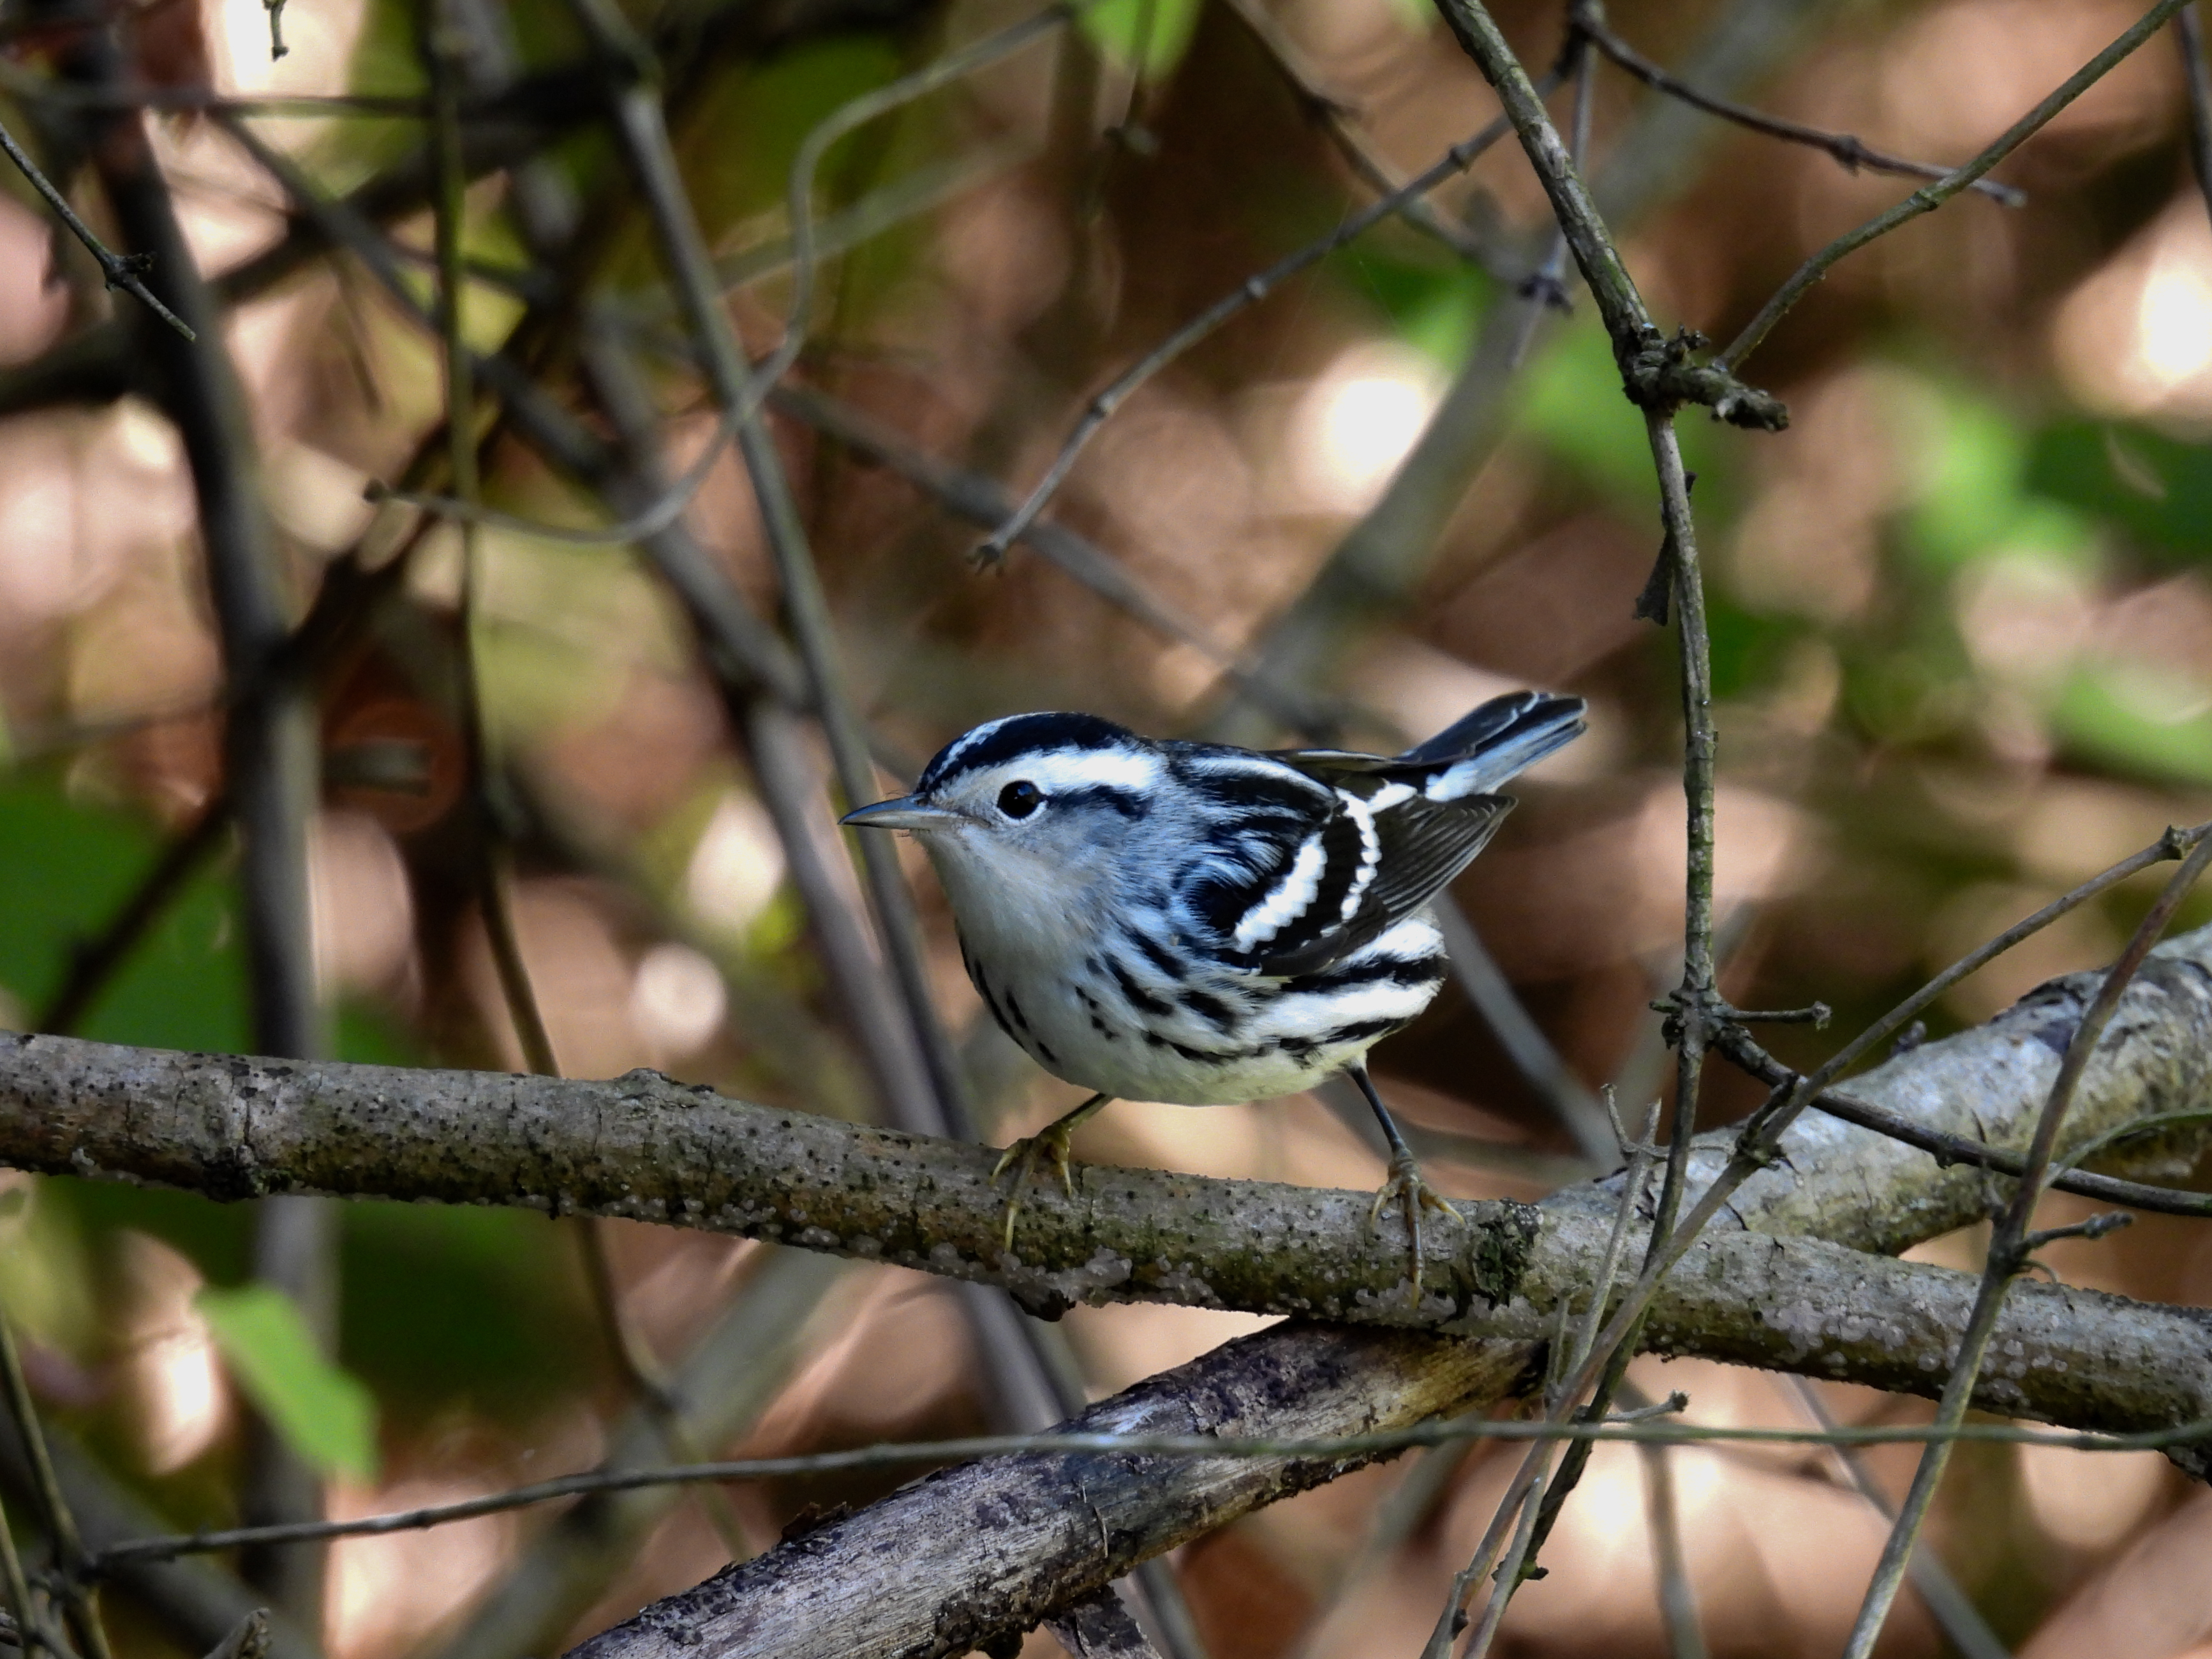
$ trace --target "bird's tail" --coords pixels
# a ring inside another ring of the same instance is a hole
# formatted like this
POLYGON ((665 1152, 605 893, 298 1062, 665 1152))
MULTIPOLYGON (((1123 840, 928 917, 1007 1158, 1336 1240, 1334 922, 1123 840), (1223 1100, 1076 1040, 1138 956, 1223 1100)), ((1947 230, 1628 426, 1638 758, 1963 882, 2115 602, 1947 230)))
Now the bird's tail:
POLYGON ((1579 697, 1522 690, 1488 701, 1441 732, 1404 753, 1399 759, 1431 771, 1422 789, 1431 799, 1448 800, 1490 793, 1583 732, 1587 705, 1579 697))

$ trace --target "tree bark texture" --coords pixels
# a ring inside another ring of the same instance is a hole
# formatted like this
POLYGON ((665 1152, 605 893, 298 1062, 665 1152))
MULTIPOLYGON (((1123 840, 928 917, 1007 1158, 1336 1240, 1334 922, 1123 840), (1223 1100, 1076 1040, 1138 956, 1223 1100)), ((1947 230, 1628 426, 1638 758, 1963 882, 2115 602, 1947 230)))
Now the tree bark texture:
MULTIPOLYGON (((1470 1204, 1462 1224, 1432 1226, 1421 1297, 1411 1295, 1401 1237, 1368 1227, 1369 1195, 1079 1164, 1074 1200, 1040 1186, 1024 1208, 1015 1251, 1002 1249, 1003 1201, 985 1150, 749 1105, 640 1072, 604 1083, 163 1054, 40 1036, 0 1037, 0 1161, 28 1169, 164 1182, 231 1199, 299 1190, 592 1212, 708 1228, 1005 1285, 1042 1311, 1078 1301, 1167 1300, 1344 1321, 1289 1323, 1243 1340, 1092 1408, 1080 1425, 1129 1431, 1314 1437, 1366 1432, 1498 1401, 1535 1376, 1562 1299, 1587 1302, 1620 1202, 1619 1178, 1567 1189, 1539 1205, 1470 1204)), ((1026 1627, 1154 1554, 1352 1466, 1351 1462, 1079 1455, 997 1458, 945 1471, 662 1604, 589 1644, 590 1656, 948 1654, 1026 1627)), ((1650 1346, 1929 1394, 1939 1389, 1975 1285, 1970 1276, 1883 1255, 1981 1218, 1996 1179, 1835 1121, 1808 1116, 1668 1280, 1647 1328, 1650 1346)), ((2160 1429, 2212 1416, 2212 1330, 2201 1313, 2027 1281, 2015 1287, 1978 1404, 2090 1429, 2160 1429)), ((2097 975, 2053 981, 1988 1024, 1910 1052, 1856 1080, 1853 1093, 1930 1125, 2014 1149, 2024 1144, 2097 975)), ((2212 1106, 2212 928, 2172 941, 2152 957, 2102 1042, 2068 1124, 2071 1145, 2139 1118, 2212 1106)), ((2150 1176, 2187 1165, 2197 1130, 2131 1140, 2100 1164, 2150 1176)), ((1725 1157, 1725 1131, 1698 1148, 1693 1189, 1725 1157)))

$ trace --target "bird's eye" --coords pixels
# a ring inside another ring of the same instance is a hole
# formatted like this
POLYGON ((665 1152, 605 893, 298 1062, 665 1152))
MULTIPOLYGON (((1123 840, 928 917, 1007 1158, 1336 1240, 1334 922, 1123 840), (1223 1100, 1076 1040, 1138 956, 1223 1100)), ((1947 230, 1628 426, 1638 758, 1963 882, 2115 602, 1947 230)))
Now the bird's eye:
POLYGON ((1023 819, 1033 814, 1043 802, 1043 795, 1036 785, 1027 781, 1016 781, 1006 785, 999 794, 997 803, 1000 811, 1010 818, 1023 819))

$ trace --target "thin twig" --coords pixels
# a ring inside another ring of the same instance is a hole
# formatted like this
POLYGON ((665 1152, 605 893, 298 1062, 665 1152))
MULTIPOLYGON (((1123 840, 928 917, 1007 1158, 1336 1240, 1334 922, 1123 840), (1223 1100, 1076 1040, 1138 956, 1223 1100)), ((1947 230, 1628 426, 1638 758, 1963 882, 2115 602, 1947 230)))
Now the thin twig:
MULTIPOLYGON (((2009 1652, 1932 1549, 1917 1548, 1911 1557, 1910 1570, 1914 1586, 1938 1626, 1963 1659, 2010 1659, 2009 1652)), ((1829 1443, 1826 1449, 1839 1478, 1858 1492, 1885 1525, 1893 1524, 1897 1510, 1853 1448, 1840 1443, 1829 1443)), ((1787 1374, 1782 1378, 1814 1426, 1827 1431, 1838 1426, 1813 1380, 1787 1374)))
MULTIPOLYGON (((687 198, 662 110, 647 87, 633 84, 614 94, 615 132, 641 189, 686 321, 703 355, 717 403, 738 420, 738 441, 816 711, 822 720, 840 791, 854 805, 875 793, 872 758, 846 695, 827 601, 781 462, 759 405, 767 375, 752 375, 721 300, 709 252, 687 198)), ((860 861, 894 977, 920 1048, 942 1126, 959 1138, 968 1137, 957 1058, 936 1018, 913 902, 889 837, 861 837, 860 861)), ((600 35, 603 51, 618 51, 627 30, 604 0, 577 0, 577 14, 600 35)))
POLYGON ((31 1593, 4 1505, 0 1503, 0 1588, 4 1588, 12 1628, 8 1633, 15 1638, 14 1644, 28 1655, 43 1648, 55 1653, 57 1659, 64 1659, 58 1649, 43 1638, 31 1593))
POLYGON ((2193 172, 2209 209, 2212 209, 2212 65, 2208 65, 2198 6, 2191 0, 2173 15, 2175 39, 2181 57, 2190 112, 2190 153, 2193 172))
MULTIPOLYGON (((1677 1082, 1663 1181, 1652 1215, 1644 1263, 1645 1274, 1667 1245, 1687 1185, 1704 1064, 1727 1006, 1720 995, 1713 949, 1716 732, 1711 716, 1711 653, 1689 483, 1670 411, 1646 410, 1646 424, 1660 489, 1664 535, 1662 568, 1672 591, 1680 636, 1680 691, 1685 721, 1683 781, 1686 806, 1686 899, 1681 976, 1672 999, 1677 1082)), ((1580 1415, 1590 1419, 1605 1415, 1639 1345, 1640 1321, 1628 1321, 1609 1337, 1610 1354, 1594 1353, 1595 1337, 1576 1354, 1577 1376, 1595 1376, 1580 1415)), ((1540 1512, 1533 1547, 1540 1549, 1586 1468, 1590 1447, 1582 1443, 1566 1449, 1540 1512)), ((1501 1594, 1510 1596, 1524 1575, 1520 1571, 1501 1583, 1501 1594)), ((1574 1404, 1571 1392, 1553 1408, 1562 1412, 1574 1404)))
MULTIPOLYGON (((1705 1640, 1682 1532, 1679 1496, 1674 1478, 1674 1451, 1666 1446, 1645 1445, 1638 1448, 1644 1480, 1645 1519, 1652 1548, 1662 1619, 1672 1659, 1707 1659, 1709 1650, 1705 1640)), ((1624 1401, 1638 1404, 1640 1391, 1625 1382, 1620 1395, 1624 1401)))
MULTIPOLYGON (((1829 131, 1768 114, 1692 88, 1640 53, 1607 25, 1601 9, 1589 0, 1577 0, 1571 16, 1571 27, 1591 42, 1605 58, 1650 88, 1712 115, 1768 137, 1824 150, 1848 172, 1868 171, 1936 179, 1947 178, 1953 169, 1893 155, 1869 147, 1853 135, 1829 131)), ((2018 188, 1980 179, 1971 187, 2009 207, 2024 206, 2027 196, 2018 188)))
MULTIPOLYGON (((86 1659, 110 1659, 111 1652, 88 1574, 87 1554, 71 1510, 61 1486, 23 1369, 11 1317, 0 1310, 0 1389, 4 1389, 9 1413, 29 1463, 34 1498, 59 1572, 58 1595, 67 1611, 69 1622, 86 1659)), ((21 1604, 27 1633, 38 1633, 35 1614, 27 1598, 21 1604)))
MULTIPOLYGON (((1532 1453, 1532 1459, 1540 1459, 1516 1504, 1510 1495, 1500 1506, 1498 1520, 1510 1513, 1516 1516, 1510 1545, 1492 1577, 1495 1583, 1482 1615, 1462 1650, 1464 1659, 1485 1659, 1499 1630, 1512 1593, 1528 1564, 1547 1492, 1547 1473, 1550 1447, 1544 1444, 1532 1453)), ((1440 1628, 1453 1629, 1453 1621, 1449 1618, 1440 1628)), ((1456 1605, 1458 1595, 1447 1607, 1456 1605)))
POLYGON ((1305 1439, 1085 1432, 980 1436, 929 1442, 884 1443, 825 1453, 579 1474, 453 1503, 340 1521, 234 1528, 127 1540, 96 1553, 83 1564, 87 1577, 100 1577, 127 1563, 222 1552, 252 1544, 299 1543, 426 1528, 577 1496, 667 1485, 771 1480, 1000 1457, 1085 1455, 1185 1458, 1339 1460, 1476 1441, 1683 1444, 1732 1443, 1789 1446, 1932 1444, 1939 1442, 2015 1444, 2118 1454, 2172 1449, 2212 1440, 2212 1419, 2167 1429, 2112 1435, 2032 1429, 2001 1422, 1964 1422, 1948 1427, 1900 1424, 1819 1429, 1713 1425, 1628 1416, 1602 1422, 1459 1418, 1364 1434, 1305 1439))
POLYGON ((99 264, 106 289, 123 289, 186 341, 197 340, 196 332, 146 287, 143 276, 154 265, 152 254, 118 254, 109 249, 81 218, 7 129, 0 124, 0 147, 99 264))
POLYGON ((1000 561, 1049 502, 1097 431, 1135 392, 1169 365, 1244 310, 1395 212, 1402 201, 1421 196, 1468 167, 1510 129, 1510 122, 1501 117, 1449 150, 1437 161, 1403 185, 1345 218, 1334 230, 1285 256, 1191 319, 1092 397, 1041 479, 1012 515, 977 546, 975 557, 986 565, 1000 561))
MULTIPOLYGON (((1951 1428, 1964 1421, 2011 1280, 2027 1263, 2031 1225, 2063 1124, 2092 1055, 2129 984, 2212 858, 2212 836, 2191 851, 2139 925, 2127 948, 2107 973, 2073 1034, 2035 1128, 2022 1173, 2008 1205, 1993 1228, 1983 1281, 1936 1413, 1936 1425, 1951 1428)), ((1844 1651, 1844 1659, 1866 1659, 1871 1653, 1899 1590, 1949 1456, 1949 1446, 1937 1441, 1924 1451, 1876 1568, 1844 1651)))
POLYGON ((191 825, 170 839, 141 880, 95 935, 70 947, 64 980, 34 1018, 33 1030, 63 1034, 73 1031, 154 924, 215 848, 230 821, 227 796, 216 795, 205 803, 191 825))
MULTIPOLYGON (((1035 522, 1024 532, 1021 541, 1071 578, 1146 625, 1200 653, 1246 695, 1292 726, 1301 723, 1309 712, 1303 699, 1260 674, 1198 622, 1153 591, 1118 559, 1087 538, 1054 521, 1035 522)), ((986 528, 1002 523, 1013 507, 995 482, 921 451, 866 412, 811 387, 785 386, 771 394, 771 408, 799 419, 894 473, 960 516, 986 528)))
MULTIPOLYGON (((1455 1577, 1424 1651, 1424 1659, 1447 1659, 1454 1637, 1464 1623, 1467 1602, 1505 1542, 1509 1517, 1519 1513, 1535 1523, 1553 1446, 1549 1439, 1538 1439, 1516 1471, 1468 1565, 1455 1577)), ((1656 1126, 1659 1106, 1656 1101, 1641 1136, 1628 1148, 1628 1164, 1601 1267, 1593 1283, 1590 1301, 1570 1351, 1553 1354, 1555 1373, 1560 1379, 1583 1368, 1616 1281, 1631 1224, 1644 1200, 1654 1152, 1650 1137, 1656 1126)), ((1534 1525, 1515 1527, 1513 1549, 1495 1575, 1491 1601, 1498 1618, 1522 1577, 1530 1547, 1535 1541, 1534 1525)), ((1547 1394, 1545 1422, 1565 1424, 1578 1396, 1561 1388, 1547 1394)), ((1486 1644, 1497 1628, 1498 1618, 1487 1618, 1474 1641, 1486 1644)), ((1600 1410, 1574 1415, 1573 1421, 1593 1424, 1604 1415, 1600 1410)))
POLYGON ((735 435, 738 417, 725 411, 699 455, 675 480, 663 488, 646 507, 610 525, 583 526, 561 526, 504 511, 457 495, 407 489, 373 483, 365 493, 368 501, 405 506, 467 526, 487 527, 554 544, 584 547, 621 546, 645 541, 676 523, 686 512, 735 435))
POLYGON ((1628 398, 1642 410, 1667 411, 1690 403, 1711 407, 1717 416, 1734 424, 1778 431, 1788 424, 1788 410, 1776 398, 1740 382, 1722 363, 1698 364, 1689 356, 1697 339, 1683 334, 1670 340, 1659 331, 1569 151, 1545 110, 1542 96, 1480 0, 1436 0, 1446 23, 1498 95, 1546 194, 1607 329, 1628 398))
POLYGON ((2148 866, 2179 856, 2183 848, 2212 844, 2204 825, 2188 831, 2171 830, 2160 842, 2108 869, 1960 959, 1845 1044, 1823 1065, 1786 1088, 1777 1088, 1742 1126, 1728 1162, 1709 1184, 1689 1214, 1650 1259, 1599 1344, 1608 1349, 1627 1333, 1657 1292, 1667 1272, 1680 1260, 1703 1230, 1725 1206, 1741 1184, 1773 1161, 1788 1127, 1831 1082, 1868 1051, 1898 1030, 1945 990, 2010 947, 2111 885, 2148 866))
MULTIPOLYGON (((1388 196, 1402 191, 1405 182, 1370 143, 1352 106, 1326 88, 1281 25, 1254 0, 1228 0, 1227 10, 1261 48, 1302 108, 1320 124, 1354 173, 1373 191, 1388 196)), ((1431 235, 1462 258, 1504 283, 1514 276, 1508 255, 1420 195, 1403 199, 1397 210, 1407 223, 1431 235)))
MULTIPOLYGON (((738 417, 738 440, 811 699, 826 738, 839 792, 852 804, 875 795, 873 761, 846 691, 829 606, 781 458, 759 402, 769 376, 751 374, 721 297, 710 255, 683 184, 663 110, 645 83, 633 82, 611 94, 615 137, 643 197, 663 260, 720 406, 738 417)), ((909 1103, 915 1117, 907 1126, 973 1139, 958 1058, 938 1017, 913 899, 890 838, 862 836, 860 861, 899 999, 890 1024, 902 1024, 921 1053, 921 1076, 890 1098, 909 1103)), ((1007 1323, 978 1316, 972 1300, 969 1313, 988 1370, 1002 1395, 1029 1396, 1050 1386, 1047 1354, 1031 1322, 1015 1316, 1007 1323)), ((620 17, 602 0, 575 0, 575 12, 609 64, 625 52, 634 68, 643 68, 620 17)), ((1012 1316, 1012 1304, 990 1297, 988 1307, 1012 1316)))
POLYGON ((1054 5, 940 58, 878 89, 848 100, 814 126, 803 139, 791 165, 787 182, 787 204, 792 241, 792 294, 781 338, 752 380, 748 402, 737 406, 741 416, 754 412, 769 387, 779 382, 804 349, 810 328, 817 267, 812 201, 815 178, 827 153, 840 140, 878 118, 1001 61, 1058 33, 1099 0, 1057 0, 1054 5))
MULTIPOLYGON (((465 517, 459 527, 462 560, 459 673, 469 770, 477 821, 477 876, 481 914, 505 1004, 531 1072, 554 1079, 563 1074, 520 945, 512 903, 511 860, 492 784, 494 772, 475 640, 482 573, 477 523, 465 517)), ((480 500, 474 379, 463 332, 465 187, 459 114, 463 70, 442 0, 422 0, 420 27, 436 114, 434 149, 439 175, 434 220, 439 295, 435 314, 444 359, 448 465, 458 501, 473 507, 480 500)), ((599 1218, 579 1217, 573 1225, 606 1346, 627 1386, 657 1422, 672 1455, 695 1460, 664 1371, 624 1316, 599 1218)), ((744 1537, 725 1502, 706 1503, 709 1520, 735 1558, 745 1553, 744 1537)))
MULTIPOLYGON (((310 663, 293 655, 289 574, 266 502, 251 409, 221 331, 218 290, 201 276, 140 111, 109 112, 85 121, 93 165, 125 245, 155 259, 150 274, 173 308, 198 331, 192 340, 165 327, 134 332, 149 377, 180 439, 191 475, 228 701, 223 756, 227 788, 240 839, 240 880, 254 1047, 263 1053, 312 1060, 328 1049, 328 1016, 316 982, 308 852, 319 790, 319 729, 310 663)), ((328 1346, 335 1318, 336 1211, 326 1200, 295 1195, 258 1205, 254 1219, 254 1274, 295 1300, 319 1342, 328 1346)), ((251 1418, 241 1501, 248 1515, 274 1522, 320 1512, 320 1482, 261 1416, 251 1418)), ((61 74, 94 87, 129 84, 136 73, 114 26, 76 33, 56 57, 61 74)), ((249 1560, 246 1573, 288 1609, 320 1606, 319 1561, 301 1555, 249 1560)))
POLYGON ((1998 165, 2111 70, 2137 49, 2185 5, 2185 0, 2159 0, 2141 18, 2033 107, 1972 160, 1835 240, 1807 259, 1729 345, 1711 362, 1715 368, 1732 372, 1765 338, 1782 317, 1842 258, 1952 198, 1998 165))
MULTIPOLYGON (((2151 1212, 2212 1218, 2212 1195, 2081 1171, 2077 1166, 2112 1143, 2204 1118, 2204 1113, 2168 1113, 2107 1131, 2054 1168, 2048 1187, 2151 1212)), ((1980 1141, 1937 1130, 1853 1095, 1826 1089, 1811 1097, 1809 1109, 1927 1152, 1945 1164, 1970 1164, 2017 1178, 2025 1167, 2021 1155, 1980 1141)), ((1772 1087, 1794 1087, 1802 1076, 1766 1053, 1737 1028, 1725 1029, 1716 1047, 1749 1074, 1772 1087)))

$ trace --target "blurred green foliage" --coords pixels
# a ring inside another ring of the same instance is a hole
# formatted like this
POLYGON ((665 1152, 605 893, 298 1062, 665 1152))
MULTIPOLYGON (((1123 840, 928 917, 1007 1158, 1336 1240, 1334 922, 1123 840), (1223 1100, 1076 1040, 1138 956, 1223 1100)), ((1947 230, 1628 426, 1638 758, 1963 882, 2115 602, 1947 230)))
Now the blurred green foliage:
POLYGON ((1200 0, 1102 0, 1084 11, 1080 26, 1118 64, 1140 66, 1145 79, 1158 80, 1171 73, 1187 51, 1198 23, 1200 0))
POLYGON ((347 1474, 364 1483, 374 1480, 378 1465, 375 1401, 362 1382, 325 1358, 298 1305, 283 1291, 258 1282, 232 1288, 204 1290, 195 1303, 234 1378, 300 1459, 325 1474, 347 1474))

